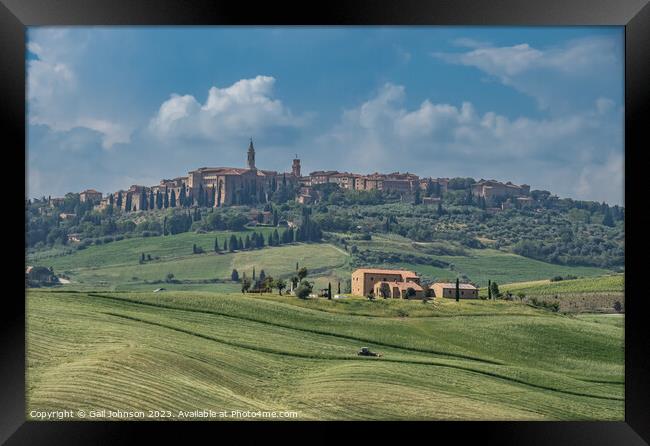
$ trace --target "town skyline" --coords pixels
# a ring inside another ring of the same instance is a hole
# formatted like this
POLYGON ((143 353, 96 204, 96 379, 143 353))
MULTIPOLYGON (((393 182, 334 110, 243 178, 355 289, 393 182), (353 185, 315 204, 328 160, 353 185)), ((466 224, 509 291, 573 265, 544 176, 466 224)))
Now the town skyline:
POLYGON ((304 171, 329 170, 360 173, 412 172, 425 177, 470 177, 510 181, 575 199, 623 205, 623 32, 617 27, 491 28, 453 27, 301 28, 104 28, 33 28, 28 29, 27 78, 28 101, 27 168, 27 197, 55 196, 91 188, 108 192, 135 184, 150 185, 203 166, 243 166, 242 150, 251 135, 255 138, 259 165, 271 170, 287 171, 296 152, 302 160, 304 171))
MULTIPOLYGON (((572 197, 559 196, 550 187, 535 187, 525 182, 513 183, 509 178, 501 178, 483 177, 468 175, 449 176, 439 175, 428 175, 415 171, 356 171, 333 169, 310 169, 302 170, 302 159, 295 153, 291 164, 284 169, 267 169, 262 165, 256 164, 256 148, 253 155, 253 168, 261 171, 272 172, 280 179, 284 175, 294 175, 299 180, 295 182, 304 186, 306 181, 309 187, 326 182, 339 184, 342 188, 351 189, 355 188, 342 185, 329 178, 333 176, 357 176, 362 178, 385 177, 392 179, 396 177, 413 176, 422 181, 431 180, 449 180, 453 178, 473 178, 478 183, 485 181, 506 184, 516 186, 525 186, 528 191, 535 190, 547 191, 552 196, 558 196, 558 198, 576 198, 572 197), (316 183, 312 184, 314 176, 322 178, 316 183)), ((114 190, 107 190, 103 191, 91 186, 69 191, 59 196, 50 194, 32 197, 29 199, 56 198, 61 198, 68 193, 100 193, 104 198, 111 194, 115 195, 119 192, 126 192, 138 187, 157 190, 161 185, 176 182, 176 185, 169 187, 176 189, 177 195, 181 185, 189 187, 188 176, 197 171, 223 169, 227 170, 234 169, 242 172, 250 169, 250 165, 245 167, 243 162, 241 166, 229 166, 216 164, 197 167, 188 170, 186 174, 173 174, 162 177, 154 182, 148 183, 139 182, 124 186, 114 190)), ((356 190, 371 190, 377 187, 363 187, 356 190)), ((253 138, 250 138, 249 155, 250 158, 250 148, 253 143, 253 138)), ((615 205, 617 203, 606 203, 615 205)), ((445 184, 445 192, 447 188, 445 184)))

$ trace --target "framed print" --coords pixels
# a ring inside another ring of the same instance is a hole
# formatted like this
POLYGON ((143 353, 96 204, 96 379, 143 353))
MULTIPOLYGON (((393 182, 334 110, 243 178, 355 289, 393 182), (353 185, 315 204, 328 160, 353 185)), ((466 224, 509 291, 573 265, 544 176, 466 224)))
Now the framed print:
POLYGON ((647 306, 641 286, 644 230, 643 153, 648 117, 648 2, 524 2, 349 2, 306 10, 277 5, 239 5, 228 2, 2 2, 2 56, 3 120, 13 151, 24 164, 24 197, 8 186, 6 205, 24 208, 24 239, 5 233, 23 254, 24 280, 15 293, 6 293, 3 329, 3 414, 1 439, 9 444, 135 442, 155 432, 266 432, 295 430, 307 436, 341 427, 377 434, 396 429, 450 434, 465 441, 470 433, 496 444, 648 444, 649 432, 647 306))

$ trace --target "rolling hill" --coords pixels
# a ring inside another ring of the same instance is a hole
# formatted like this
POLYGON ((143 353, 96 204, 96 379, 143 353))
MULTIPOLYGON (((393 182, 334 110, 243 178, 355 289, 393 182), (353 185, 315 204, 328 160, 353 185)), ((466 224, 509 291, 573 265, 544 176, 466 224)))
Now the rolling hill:
MULTIPOLYGON (((253 268, 259 273, 263 268, 268 276, 288 278, 294 273, 296 262, 308 268, 317 288, 325 288, 329 282, 336 288, 338 282, 344 285, 354 267, 354 257, 337 245, 326 243, 296 243, 249 251, 217 253, 213 251, 215 236, 221 244, 233 234, 242 238, 251 232, 218 231, 204 234, 186 233, 163 237, 132 238, 101 245, 96 245, 64 255, 51 255, 40 253, 30 256, 28 261, 32 264, 54 268, 55 273, 70 276, 75 289, 150 290, 171 272, 179 283, 165 284, 169 289, 232 292, 238 290, 238 285, 229 281, 233 268, 251 277, 253 268), (200 246, 205 252, 201 254, 192 254, 192 245, 200 246), (153 258, 149 261, 138 263, 142 253, 153 258)), ((373 262, 362 265, 411 269, 429 280, 452 280, 463 275, 483 288, 489 280, 505 283, 546 279, 554 276, 570 274, 583 277, 601 276, 612 272, 603 268, 556 265, 493 249, 464 249, 464 255, 439 255, 434 257, 450 264, 447 268, 421 263, 395 262, 391 263, 373 262)), ((413 252, 413 242, 400 236, 377 234, 369 241, 354 241, 357 245, 372 252, 413 252)), ((427 248, 428 243, 418 243, 418 248, 427 248)), ((262 227, 261 232, 268 233, 271 229, 262 227)))
POLYGON ((435 304, 407 301, 370 302, 360 299, 333 301, 315 299, 306 304, 293 297, 171 291, 165 293, 121 292, 77 292, 31 289, 27 294, 27 411, 71 407, 89 410, 167 410, 177 419, 179 410, 295 410, 298 419, 349 419, 396 420, 400 419, 563 420, 623 420, 623 325, 604 322, 600 318, 623 320, 621 316, 570 317, 543 311, 515 302, 436 300, 435 304), (379 358, 366 358, 355 355, 361 345, 384 354, 379 358))

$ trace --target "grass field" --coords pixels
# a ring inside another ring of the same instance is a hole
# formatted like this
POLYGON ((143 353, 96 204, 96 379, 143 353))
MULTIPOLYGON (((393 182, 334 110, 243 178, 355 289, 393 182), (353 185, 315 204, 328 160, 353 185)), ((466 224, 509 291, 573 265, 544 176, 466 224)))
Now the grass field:
MULTIPOLYGON (((400 263, 396 266, 413 270, 431 279, 440 280, 454 280, 459 275, 466 275, 472 281, 484 288, 489 280, 499 283, 507 283, 546 279, 559 275, 564 276, 569 274, 581 277, 589 277, 612 273, 609 270, 593 267, 556 265, 493 249, 465 249, 468 255, 462 256, 439 255, 434 257, 454 265, 451 269, 422 264, 400 263)), ((386 252, 396 251, 403 252, 413 252, 413 242, 406 238, 394 235, 373 234, 372 241, 353 241, 360 249, 375 250, 386 252)), ((422 247, 426 247, 428 243, 417 243, 422 247)))
MULTIPOLYGON (((81 290, 107 289, 116 290, 150 290, 162 286, 169 289, 182 290, 233 292, 239 290, 239 283, 229 283, 232 270, 237 269, 240 275, 247 274, 250 278, 255 267, 257 275, 263 269, 268 276, 288 278, 295 273, 296 261, 301 266, 307 267, 317 287, 326 287, 329 280, 335 287, 338 281, 349 277, 348 254, 336 247, 328 244, 293 244, 250 251, 214 253, 213 248, 215 236, 222 244, 232 233, 227 231, 207 234, 184 233, 173 236, 129 239, 91 247, 69 255, 52 257, 34 257, 30 259, 34 264, 54 267, 55 273, 69 276, 73 283, 66 287, 81 290), (168 273, 172 273, 180 283, 162 283, 168 273), (150 254, 154 260, 139 264, 140 253, 150 254), (203 247, 206 252, 202 254, 192 254, 192 244, 203 247), (208 282, 217 279, 219 283, 208 282)), ((245 237, 246 232, 235 235, 245 237)))
MULTIPOLYGON (((523 293, 529 297, 534 297, 542 301, 550 302, 557 300, 560 305, 560 311, 583 312, 614 312, 614 303, 619 302, 624 310, 625 297, 624 292, 624 274, 613 274, 611 275, 553 282, 546 280, 506 284, 499 287, 501 292, 510 292, 514 294, 523 293)), ((481 290, 481 295, 486 295, 487 290, 481 290)))
POLYGON ((341 301, 313 300, 302 302, 293 297, 252 297, 248 295, 192 292, 141 293, 29 290, 27 296, 27 411, 56 409, 113 410, 170 410, 176 419, 179 410, 296 410, 299 419, 361 419, 384 420, 413 419, 550 420, 623 420, 623 338, 622 317, 573 317, 554 314, 514 302, 436 300, 435 304, 405 301, 370 302, 359 299, 341 301), (362 345, 384 354, 381 358, 362 358, 355 354, 362 345))
MULTIPOLYGON (((180 283, 163 285, 167 288, 181 290, 232 292, 238 289, 238 284, 228 283, 233 268, 251 277, 253 267, 275 277, 289 277, 295 270, 295 262, 307 267, 317 289, 326 287, 330 281, 335 289, 338 282, 345 283, 351 272, 350 255, 339 247, 329 244, 295 244, 250 251, 216 254, 213 250, 215 236, 221 245, 234 233, 226 231, 205 234, 185 233, 163 237, 133 238, 87 248, 67 255, 49 255, 61 252, 56 250, 34 254, 29 257, 30 264, 53 267, 55 273, 69 275, 73 282, 68 288, 83 290, 106 289, 127 291, 152 290, 171 272, 180 283), (204 248, 205 254, 192 254, 192 244, 204 248), (153 260, 139 264, 141 253, 151 256, 153 260)), ((500 283, 545 280, 553 276, 570 274, 582 277, 600 276, 611 272, 601 268, 554 265, 493 249, 464 249, 467 255, 461 256, 440 255, 434 256, 451 264, 451 268, 440 268, 432 265, 405 263, 373 264, 368 266, 405 268, 415 271, 428 280, 453 280, 463 274, 483 288, 489 279, 500 283)), ((408 252, 427 248, 428 243, 418 243, 416 248, 412 241, 397 235, 375 234, 371 241, 354 240, 360 249, 377 250, 384 252, 408 252)), ((258 228, 266 235, 273 228, 258 228)), ((248 232, 234 232, 239 237, 244 238, 248 232)))

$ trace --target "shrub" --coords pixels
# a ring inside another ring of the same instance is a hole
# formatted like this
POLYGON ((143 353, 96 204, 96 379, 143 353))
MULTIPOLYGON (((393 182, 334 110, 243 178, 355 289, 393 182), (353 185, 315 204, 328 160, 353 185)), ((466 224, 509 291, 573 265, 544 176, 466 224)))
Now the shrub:
POLYGON ((302 299, 306 299, 312 291, 313 287, 308 281, 304 280, 303 280, 295 290, 295 292, 296 296, 302 299))

